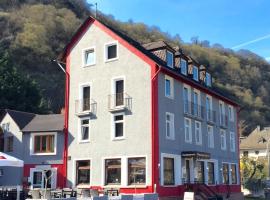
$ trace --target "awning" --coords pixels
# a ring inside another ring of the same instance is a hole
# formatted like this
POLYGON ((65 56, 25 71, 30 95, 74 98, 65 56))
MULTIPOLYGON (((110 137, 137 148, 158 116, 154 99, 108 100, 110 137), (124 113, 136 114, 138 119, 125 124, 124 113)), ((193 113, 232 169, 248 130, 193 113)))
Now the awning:
POLYGON ((8 155, 4 153, 0 152, 0 167, 6 166, 15 167, 22 167, 24 166, 24 162, 23 161, 16 158, 8 155))
POLYGON ((193 151, 185 151, 181 153, 182 158, 188 158, 203 159, 210 159, 210 153, 203 152, 193 151))

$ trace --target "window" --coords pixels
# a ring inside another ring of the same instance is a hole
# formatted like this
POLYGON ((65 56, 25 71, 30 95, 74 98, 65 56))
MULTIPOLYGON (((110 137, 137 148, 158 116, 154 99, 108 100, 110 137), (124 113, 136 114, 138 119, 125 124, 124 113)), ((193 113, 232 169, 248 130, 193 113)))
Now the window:
POLYGON ((79 160, 81 161, 76 161, 76 185, 85 184, 89 185, 90 183, 90 160, 79 160))
POLYGON ((198 117, 199 115, 199 96, 200 96, 198 92, 199 91, 194 91, 193 100, 194 101, 193 104, 193 114, 198 117))
POLYGON ((128 158, 128 183, 129 185, 140 184, 145 184, 146 182, 146 158, 142 157, 144 158, 128 158))
POLYGON ((207 126, 208 140, 208 147, 210 148, 214 148, 214 137, 213 130, 213 126, 207 126))
POLYGON ((173 79, 171 77, 165 76, 165 96, 169 98, 173 98, 174 94, 173 93, 173 79))
POLYGON ((181 61, 180 65, 181 63, 181 73, 185 75, 187 75, 187 61, 183 59, 181 59, 180 63, 181 61))
POLYGON ((226 150, 226 134, 225 130, 220 129, 222 130, 220 130, 221 144, 221 148, 222 150, 226 150))
POLYGON ((174 185, 175 183, 175 179, 174 175, 175 177, 174 170, 174 158, 163 158, 164 164, 164 185, 174 185))
POLYGON ((89 111, 90 109, 90 87, 89 85, 85 85, 84 87, 83 85, 81 89, 82 93, 82 106, 81 104, 82 111, 89 111))
POLYGON ((89 49, 83 51, 84 61, 83 63, 85 67, 90 66, 95 64, 95 49, 93 48, 89 49))
POLYGON ((114 84, 115 84, 115 104, 116 108, 118 106, 123 106, 124 104, 124 80, 122 79, 118 79, 120 80, 115 80, 114 84))
POLYGON ((214 163, 212 162, 208 162, 207 166, 208 170, 208 184, 211 185, 215 184, 215 176, 214 169, 215 171, 214 167, 214 163))
POLYGON ((206 86, 211 87, 212 83, 211 76, 207 71, 206 74, 205 80, 206 86))
POLYGON ((234 120, 234 114, 233 107, 232 106, 228 106, 229 116, 229 120, 233 122, 234 120))
POLYGON ((13 150, 13 145, 14 137, 13 136, 9 136, 8 138, 7 136, 7 150, 5 151, 9 152, 12 152, 13 150))
POLYGON ((121 183, 121 159, 106 159, 105 162, 105 184, 108 185, 120 185, 121 183))
POLYGON ((192 137, 191 124, 191 120, 187 118, 185 118, 185 142, 190 143, 192 142, 192 137))
POLYGON ((223 178, 223 184, 229 184, 229 164, 225 163, 224 162, 222 166, 223 178))
POLYGON ((112 124, 114 124, 113 131, 114 131, 113 136, 115 138, 120 138, 124 137, 124 115, 122 114, 116 114, 118 115, 114 115, 113 118, 114 123, 112 124))
POLYGON ((233 153, 235 150, 235 133, 234 132, 230 132, 230 149, 233 153))
POLYGON ((250 153, 248 151, 244 151, 243 154, 243 156, 248 157, 248 153, 250 153))
POLYGON ((190 113, 190 101, 189 103, 190 96, 189 89, 186 87, 184 87, 183 92, 184 107, 184 113, 190 113))
POLYGON ((107 61, 111 61, 117 59, 118 55, 118 47, 117 43, 109 43, 111 44, 106 44, 105 47, 105 60, 107 61))
POLYGON ((34 153, 55 153, 55 135, 37 135, 35 136, 34 137, 34 153))
POLYGON ((199 75, 198 68, 199 67, 193 66, 193 79, 197 81, 199 80, 198 77, 199 79, 199 75))
POLYGON ((81 122, 81 132, 80 141, 89 141, 90 137, 90 130, 89 123, 89 119, 83 119, 79 122, 81 122))
POLYGON ((224 102, 219 102, 219 107, 220 121, 220 125, 225 125, 225 107, 224 102))
POLYGON ((174 139, 175 135, 174 137, 174 114, 170 113, 166 113, 166 138, 169 139, 174 139))
POLYGON ((202 136, 201 127, 201 123, 197 121, 195 121, 195 138, 196 144, 197 144, 201 145, 202 143, 202 136))
POLYGON ((167 66, 170 66, 168 67, 173 68, 174 62, 174 58, 173 53, 167 50, 166 54, 166 58, 167 66))
POLYGON ((236 164, 231 164, 231 183, 233 184, 237 184, 237 175, 236 164))
POLYGON ((213 121, 212 116, 213 116, 212 111, 212 98, 210 96, 206 96, 206 110, 207 120, 209 121, 213 121))

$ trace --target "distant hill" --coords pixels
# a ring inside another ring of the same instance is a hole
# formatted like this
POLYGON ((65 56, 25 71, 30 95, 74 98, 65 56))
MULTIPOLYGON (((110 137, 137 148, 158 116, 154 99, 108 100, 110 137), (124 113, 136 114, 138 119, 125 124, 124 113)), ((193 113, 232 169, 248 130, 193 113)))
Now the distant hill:
MULTIPOLYGON (((40 104, 35 108, 39 112, 59 112, 64 105, 64 74, 51 60, 57 57, 63 48, 86 17, 91 14, 91 5, 87 4, 84 0, 46 0, 42 1, 36 0, 2 0, 0 3, 0 31, 0 53, 1 56, 8 54, 9 62, 20 74, 34 80, 41 92, 40 104)), ((228 94, 231 98, 235 98, 242 106, 242 110, 240 113, 240 127, 244 134, 248 133, 252 128, 258 125, 264 126, 269 125, 270 119, 270 81, 270 64, 262 58, 254 53, 247 50, 242 50, 235 52, 230 49, 223 48, 220 44, 211 44, 208 40, 200 41, 198 37, 192 37, 190 43, 185 43, 180 39, 181 32, 177 35, 173 36, 168 33, 163 32, 157 27, 150 27, 142 23, 135 23, 131 20, 127 22, 122 22, 115 20, 113 16, 98 13, 99 19, 108 24, 113 26, 141 43, 145 43, 162 39, 172 45, 181 47, 186 54, 190 55, 196 60, 207 67, 213 75, 214 79, 214 85, 228 94)), ((20 106, 16 105, 12 105, 13 109, 20 106)), ((0 94, 1 99, 6 95, 0 94)), ((4 103, 0 108, 5 107, 4 103)))

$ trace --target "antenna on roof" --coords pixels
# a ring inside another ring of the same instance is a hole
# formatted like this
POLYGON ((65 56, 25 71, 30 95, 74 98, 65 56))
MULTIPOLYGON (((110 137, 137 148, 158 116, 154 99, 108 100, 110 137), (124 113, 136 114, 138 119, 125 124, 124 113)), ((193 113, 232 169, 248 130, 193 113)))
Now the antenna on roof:
POLYGON ((97 18, 97 3, 95 3, 95 18, 97 18))

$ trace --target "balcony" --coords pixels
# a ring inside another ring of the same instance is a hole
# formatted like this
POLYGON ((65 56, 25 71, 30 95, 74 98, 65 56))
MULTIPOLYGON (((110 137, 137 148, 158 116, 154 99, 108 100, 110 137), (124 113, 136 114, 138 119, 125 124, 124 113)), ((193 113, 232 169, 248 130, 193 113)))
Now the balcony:
POLYGON ((96 115, 97 107, 97 103, 92 99, 80 99, 75 101, 75 114, 78 116, 95 115, 96 115))
POLYGON ((207 108, 206 113, 207 122, 215 124, 213 123, 216 123, 216 111, 209 109, 208 110, 207 108))
POLYGON ((132 99, 128 94, 124 93, 116 93, 118 94, 113 94, 108 96, 108 108, 110 112, 116 112, 120 111, 131 110, 132 108, 132 99))
POLYGON ((194 102, 186 101, 184 103, 184 112, 185 114, 199 119, 203 119, 204 117, 204 107, 198 104, 192 103, 194 102))
POLYGON ((219 118, 220 116, 220 125, 221 127, 226 128, 228 127, 228 116, 224 114, 220 114, 219 118))

